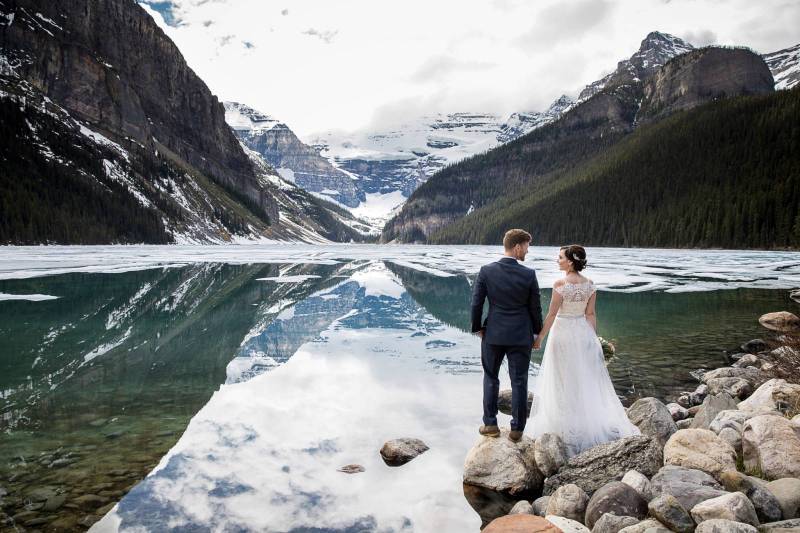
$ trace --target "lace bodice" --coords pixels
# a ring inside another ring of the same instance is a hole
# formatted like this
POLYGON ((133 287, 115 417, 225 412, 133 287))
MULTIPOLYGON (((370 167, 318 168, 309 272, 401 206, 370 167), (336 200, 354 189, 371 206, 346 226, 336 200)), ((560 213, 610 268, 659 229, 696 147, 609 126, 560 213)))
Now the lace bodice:
POLYGON ((596 289, 592 281, 585 282, 575 283, 567 282, 560 286, 554 287, 554 290, 560 294, 562 298, 562 302, 558 312, 557 316, 584 316, 586 307, 589 300, 596 289))

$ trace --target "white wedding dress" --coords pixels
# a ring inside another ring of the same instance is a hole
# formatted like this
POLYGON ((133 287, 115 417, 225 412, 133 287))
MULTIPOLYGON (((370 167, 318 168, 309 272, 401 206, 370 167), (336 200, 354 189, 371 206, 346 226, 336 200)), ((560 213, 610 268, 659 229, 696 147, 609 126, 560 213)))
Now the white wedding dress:
POLYGON ((595 332, 585 315, 587 304, 595 289, 591 281, 579 283, 567 283, 554 289, 562 296, 562 303, 548 336, 541 366, 535 381, 534 397, 529 424, 532 428, 532 437, 537 438, 546 432, 560 435, 565 443, 570 457, 596 445, 640 433, 639 429, 630 422, 614 388, 607 370, 601 345, 595 332))

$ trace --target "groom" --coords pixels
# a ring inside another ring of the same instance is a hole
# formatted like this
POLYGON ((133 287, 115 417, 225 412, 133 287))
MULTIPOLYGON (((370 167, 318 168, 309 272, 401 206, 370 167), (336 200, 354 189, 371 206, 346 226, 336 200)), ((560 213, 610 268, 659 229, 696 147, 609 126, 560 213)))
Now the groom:
POLYGON ((505 233, 503 241, 505 257, 481 268, 474 286, 471 305, 472 331, 481 337, 481 355, 484 372, 483 385, 483 426, 478 430, 481 435, 495 437, 501 435, 497 423, 499 383, 498 374, 504 356, 508 357, 508 365, 512 388, 512 418, 509 439, 516 443, 521 439, 528 415, 527 402, 527 380, 532 346, 536 335, 542 330, 542 321, 539 288, 535 271, 522 265, 531 241, 531 235, 522 229, 512 229, 505 233), (481 323, 484 300, 489 297, 489 309, 487 319, 481 323))

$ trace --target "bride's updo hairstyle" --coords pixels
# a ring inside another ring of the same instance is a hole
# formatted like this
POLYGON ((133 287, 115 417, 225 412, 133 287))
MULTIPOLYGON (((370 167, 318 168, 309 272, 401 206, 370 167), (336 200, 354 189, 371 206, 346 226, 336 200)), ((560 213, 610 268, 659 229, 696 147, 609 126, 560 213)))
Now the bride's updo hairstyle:
POLYGON ((561 247, 564 252, 565 257, 571 262, 575 271, 578 272, 582 271, 587 265, 586 251, 581 245, 569 245, 561 247))

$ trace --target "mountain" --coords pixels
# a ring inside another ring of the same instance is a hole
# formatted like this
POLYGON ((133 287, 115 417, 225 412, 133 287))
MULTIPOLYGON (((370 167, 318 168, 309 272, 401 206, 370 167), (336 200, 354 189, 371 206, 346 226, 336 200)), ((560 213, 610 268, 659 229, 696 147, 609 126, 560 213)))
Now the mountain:
POLYGON ((771 53, 762 56, 772 72, 775 80, 775 86, 776 90, 787 89, 793 88, 800 80, 800 44, 771 53))
MULTIPOLYGON (((506 211, 511 212, 517 198, 538 198, 567 185, 583 169, 589 168, 605 153, 644 123, 655 123, 682 109, 687 110, 721 98, 773 92, 773 81, 769 70, 759 56, 749 50, 709 48, 692 51, 669 60, 643 81, 631 75, 624 61, 620 63, 624 68, 607 78, 602 89, 571 108, 558 120, 502 146, 449 167, 438 174, 415 192, 398 215, 385 226, 382 238, 386 241, 487 242, 487 235, 471 225, 471 231, 461 232, 457 228, 467 228, 468 221, 487 220, 482 214, 491 211, 493 219, 504 219, 506 211), (457 222, 457 226, 448 233, 448 226, 457 222)), ((634 58, 665 57, 654 55, 651 45, 651 33, 634 58)), ((649 59, 639 61, 643 69, 652 66, 649 59)), ((627 63, 636 67, 637 63, 632 59, 627 63)))
POLYGON ((225 102, 225 119, 240 140, 249 148, 260 154, 284 179, 307 191, 325 196, 348 207, 355 207, 365 199, 363 193, 356 187, 353 177, 335 167, 316 150, 303 143, 287 125, 247 106, 236 102, 225 102))
POLYGON ((140 5, 129 0, 50 2, 43 0, 0 0, 0 100, 5 131, 3 151, 5 162, 0 171, 0 242, 8 243, 228 242, 240 239, 300 240, 322 242, 335 238, 358 239, 360 234, 339 220, 350 216, 335 213, 306 193, 282 181, 272 168, 255 165, 225 122, 223 106, 187 64, 175 45, 140 5))
POLYGON ((535 129, 555 121, 559 118, 575 104, 575 101, 567 95, 562 95, 557 99, 543 112, 521 112, 513 113, 506 122, 501 126, 501 130, 496 139, 501 143, 505 143, 513 140, 535 129))
POLYGON ((584 101, 598 93, 603 89, 630 83, 636 83, 648 77, 672 58, 695 49, 692 45, 675 36, 661 32, 655 31, 650 33, 641 41, 639 49, 632 56, 619 62, 616 69, 611 73, 600 79, 586 86, 580 93, 578 100, 584 101))

